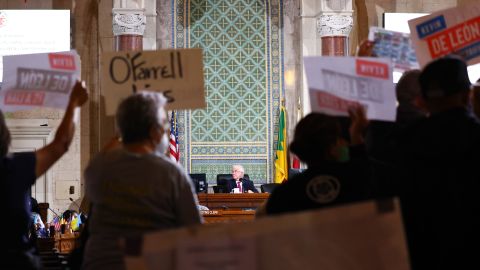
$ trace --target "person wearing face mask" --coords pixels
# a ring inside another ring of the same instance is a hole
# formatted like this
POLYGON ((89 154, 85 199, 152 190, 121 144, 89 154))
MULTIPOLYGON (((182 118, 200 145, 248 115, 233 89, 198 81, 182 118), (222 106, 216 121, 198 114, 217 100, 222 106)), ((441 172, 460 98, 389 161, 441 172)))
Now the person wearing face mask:
POLYGON ((124 238, 137 237, 147 232, 197 224, 201 223, 202 219, 197 208, 198 203, 192 181, 182 168, 171 160, 165 155, 168 145, 168 122, 164 108, 166 101, 162 94, 148 93, 138 93, 127 98, 119 105, 116 115, 116 121, 121 140, 120 146, 105 150, 98 154, 90 163, 85 171, 86 197, 91 203, 91 209, 89 217, 89 237, 86 244, 82 269, 125 269, 123 258, 123 253, 119 246, 119 239, 124 238))
POLYGON ((349 128, 350 138, 350 143, 342 137, 341 126, 337 118, 320 113, 311 113, 301 120, 296 127, 293 140, 289 147, 291 151, 307 164, 308 169, 302 173, 295 176, 279 186, 273 191, 259 215, 268 215, 316 209, 346 203, 369 199, 373 190, 370 181, 370 169, 364 143, 363 134, 368 124, 363 107, 357 105, 349 108, 351 123, 349 128))

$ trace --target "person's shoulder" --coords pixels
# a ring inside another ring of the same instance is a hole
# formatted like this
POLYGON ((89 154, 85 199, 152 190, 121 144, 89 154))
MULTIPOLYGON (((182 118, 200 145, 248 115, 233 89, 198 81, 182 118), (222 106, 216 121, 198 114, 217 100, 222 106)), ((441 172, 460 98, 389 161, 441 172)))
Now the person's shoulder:
POLYGON ((3 161, 3 165, 7 168, 12 167, 16 167, 20 166, 25 167, 30 166, 30 167, 35 165, 36 157, 35 152, 16 152, 14 153, 10 153, 5 156, 3 161))

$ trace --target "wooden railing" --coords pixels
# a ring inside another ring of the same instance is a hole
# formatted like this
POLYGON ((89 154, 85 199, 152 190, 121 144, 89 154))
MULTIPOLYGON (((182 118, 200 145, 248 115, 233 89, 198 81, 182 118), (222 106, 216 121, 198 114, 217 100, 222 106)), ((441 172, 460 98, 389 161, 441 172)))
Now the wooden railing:
POLYGON ((207 207, 211 210, 233 210, 254 209, 261 205, 269 197, 269 193, 244 193, 238 194, 220 193, 216 193, 210 194, 200 193, 198 195, 199 203, 207 207))
POLYGON ((209 208, 211 210, 201 211, 203 217, 206 224, 219 223, 243 222, 252 221, 255 217, 255 209, 265 202, 269 195, 268 193, 253 193, 231 194, 224 194, 220 193, 214 194, 202 194, 198 194, 199 202, 200 204, 209 208))

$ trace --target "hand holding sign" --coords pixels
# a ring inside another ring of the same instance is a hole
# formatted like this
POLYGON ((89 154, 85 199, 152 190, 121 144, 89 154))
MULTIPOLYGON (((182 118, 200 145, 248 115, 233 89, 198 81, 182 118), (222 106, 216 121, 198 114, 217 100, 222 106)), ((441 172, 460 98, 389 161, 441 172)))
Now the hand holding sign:
POLYGON ((77 81, 73 88, 72 93, 71 91, 69 102, 69 106, 77 107, 81 107, 88 99, 88 94, 83 82, 77 81))
POLYGON ((351 126, 350 124, 349 131, 351 140, 351 144, 353 145, 364 144, 364 135, 366 130, 369 123, 366 117, 366 111, 364 107, 360 104, 356 104, 348 107, 348 113, 350 117, 351 121, 351 126))

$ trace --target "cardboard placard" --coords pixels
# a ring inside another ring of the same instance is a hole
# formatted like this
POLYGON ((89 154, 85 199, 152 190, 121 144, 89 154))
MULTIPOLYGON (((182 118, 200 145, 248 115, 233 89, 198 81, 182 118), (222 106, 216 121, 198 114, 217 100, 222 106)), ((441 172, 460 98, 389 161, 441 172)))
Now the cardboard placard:
POLYGON ((125 260, 127 269, 143 270, 158 269, 164 270, 185 269, 201 270, 208 269, 229 270, 252 269, 272 270, 301 269, 336 269, 403 270, 409 269, 408 257, 398 202, 391 200, 385 204, 372 201, 313 211, 261 218, 253 222, 215 225, 206 225, 146 234, 141 240, 125 247, 128 251, 125 260), (238 252, 239 257, 232 258, 234 249, 238 252), (185 265, 191 268, 180 268, 185 265), (215 252, 216 248, 222 251, 215 252))
POLYGON ((448 9, 433 13, 429 15, 414 19, 409 21, 409 26, 411 31, 411 35, 417 55, 417 59, 422 67, 432 60, 446 55, 453 54, 459 55, 465 59, 469 65, 480 63, 480 5, 471 5, 448 9))
POLYGON ((347 108, 353 103, 359 103, 366 107, 367 118, 372 119, 388 121, 395 121, 396 115, 396 99, 393 81, 392 80, 392 69, 390 59, 378 58, 370 58, 362 57, 358 58, 350 57, 305 57, 304 62, 310 96, 311 110, 337 116, 348 116, 347 108))
POLYGON ((391 58, 394 70, 404 71, 412 69, 418 69, 419 65, 416 56, 415 51, 412 45, 411 39, 409 34, 405 33, 387 30, 377 27, 370 27, 369 36, 369 40, 374 41, 373 53, 376 57, 385 58, 391 58))
POLYGON ((187 109, 202 108, 206 106, 204 92, 203 59, 201 49, 178 49, 174 50, 144 51, 112 52, 104 53, 101 60, 102 78, 101 82, 102 94, 105 98, 106 111, 107 115, 114 115, 121 100, 138 91, 144 90, 158 92, 162 92, 168 100, 166 110, 179 109, 187 109))
POLYGON ((76 51, 70 51, 66 52, 32 54, 9 56, 3 56, 4 70, 2 88, 0 92, 0 106, 3 111, 11 112, 21 110, 26 110, 38 107, 50 107, 54 108, 65 109, 68 103, 70 93, 77 80, 80 80, 80 70, 81 66, 80 59, 76 51))

